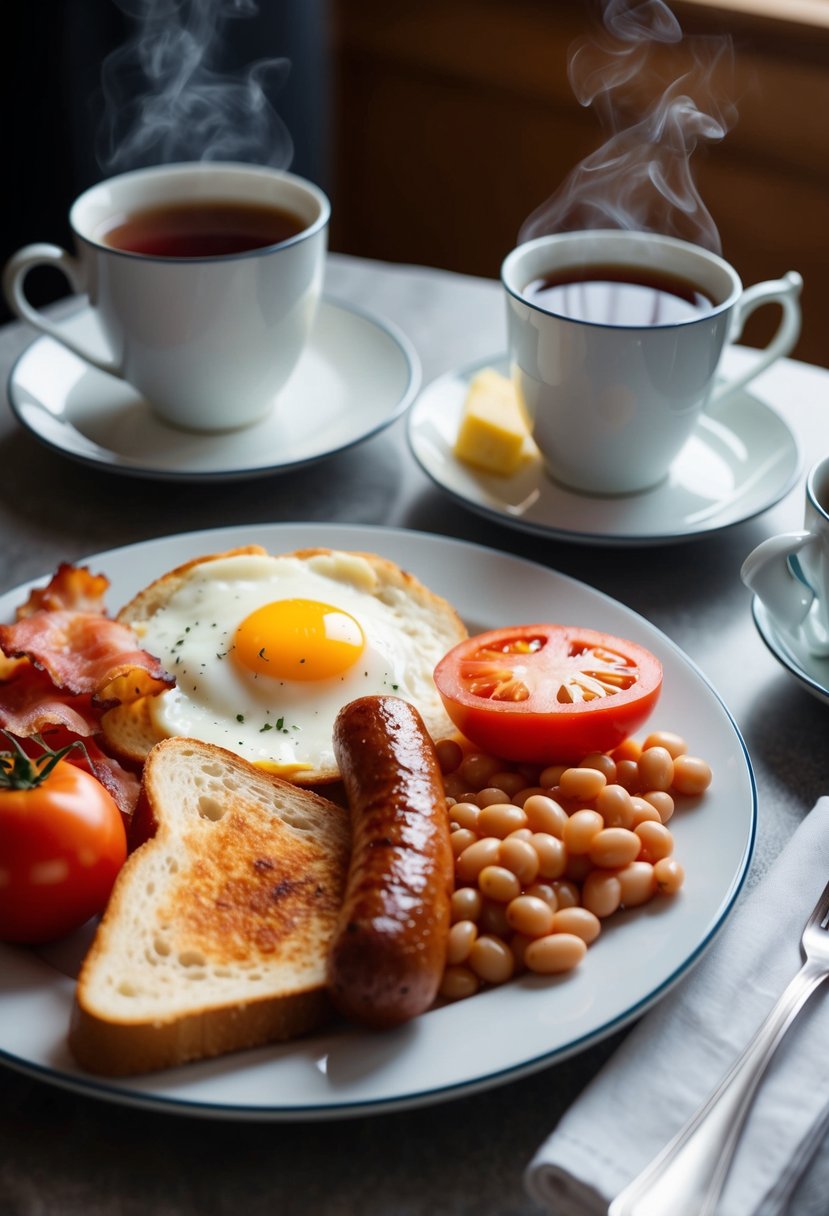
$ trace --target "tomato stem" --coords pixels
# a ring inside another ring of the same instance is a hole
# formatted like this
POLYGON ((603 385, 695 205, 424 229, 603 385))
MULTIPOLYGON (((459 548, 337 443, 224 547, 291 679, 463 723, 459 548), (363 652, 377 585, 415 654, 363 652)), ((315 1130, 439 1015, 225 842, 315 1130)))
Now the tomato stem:
POLYGON ((30 757, 26 754, 17 738, 4 729, 0 729, 1 733, 9 740, 14 750, 0 753, 0 789, 21 790, 34 789, 46 780, 57 764, 76 746, 87 752, 82 740, 75 740, 57 751, 50 748, 39 734, 32 737, 44 750, 40 756, 30 757))

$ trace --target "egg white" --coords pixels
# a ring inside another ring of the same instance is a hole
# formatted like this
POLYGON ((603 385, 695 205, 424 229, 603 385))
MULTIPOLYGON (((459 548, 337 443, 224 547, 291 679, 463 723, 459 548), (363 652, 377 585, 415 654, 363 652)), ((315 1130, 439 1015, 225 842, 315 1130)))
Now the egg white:
POLYGON ((143 624, 142 645, 160 658, 177 680, 175 687, 153 698, 149 713, 159 736, 185 735, 225 747, 253 762, 290 770, 336 770, 332 739, 333 722, 339 709, 349 701, 367 694, 394 694, 430 712, 436 698, 432 673, 444 647, 429 630, 427 617, 399 589, 382 587, 372 566, 360 555, 335 552, 310 557, 254 555, 236 555, 195 565, 165 605, 143 624), (319 601, 349 613, 360 623, 366 644, 355 664, 340 674, 319 680, 298 681, 255 674, 232 659, 234 632, 251 612, 274 601, 294 598, 319 601))

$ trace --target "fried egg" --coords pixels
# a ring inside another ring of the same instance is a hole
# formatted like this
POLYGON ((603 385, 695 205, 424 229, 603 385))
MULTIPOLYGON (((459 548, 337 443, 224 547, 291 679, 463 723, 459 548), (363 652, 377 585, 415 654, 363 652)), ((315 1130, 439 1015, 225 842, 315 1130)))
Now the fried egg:
POLYGON ((306 782, 336 778, 332 739, 333 722, 342 705, 365 694, 394 694, 415 704, 434 738, 452 731, 431 677, 438 659, 467 632, 451 606, 392 563, 372 555, 329 550, 315 550, 281 556, 242 552, 191 563, 171 584, 172 590, 139 625, 142 645, 163 662, 176 679, 175 687, 149 699, 148 713, 157 737, 186 736, 225 747, 253 762, 306 782))

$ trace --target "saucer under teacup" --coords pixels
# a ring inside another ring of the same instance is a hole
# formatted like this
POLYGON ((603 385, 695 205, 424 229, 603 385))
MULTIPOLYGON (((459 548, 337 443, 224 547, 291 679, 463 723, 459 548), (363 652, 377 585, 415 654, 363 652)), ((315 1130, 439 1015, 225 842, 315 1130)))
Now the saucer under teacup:
MULTIPOLYGON (((419 360, 409 340, 394 327, 331 299, 322 300, 309 341, 293 374, 278 397, 274 410, 259 422, 232 432, 198 433, 177 429, 159 420, 145 400, 126 383, 93 368, 50 337, 39 337, 20 357, 11 372, 8 389, 12 410, 21 424, 43 444, 75 460, 122 474, 166 480, 233 480, 289 471, 318 461, 360 443, 390 425, 409 406, 420 384, 419 360)), ((90 308, 81 307, 62 323, 87 341, 94 340, 95 320, 90 308)))
POLYGON ((598 545, 639 546, 688 540, 747 520, 773 506, 794 486, 802 462, 796 438, 781 417, 748 389, 738 390, 718 403, 714 412, 702 414, 692 435, 664 481, 647 492, 604 497, 572 491, 550 478, 539 460, 526 462, 515 474, 506 477, 480 472, 458 460, 452 451, 471 378, 486 365, 508 375, 508 359, 500 355, 439 377, 425 388, 408 414, 408 437, 412 451, 425 472, 442 489, 471 510, 513 527, 559 540, 598 545))

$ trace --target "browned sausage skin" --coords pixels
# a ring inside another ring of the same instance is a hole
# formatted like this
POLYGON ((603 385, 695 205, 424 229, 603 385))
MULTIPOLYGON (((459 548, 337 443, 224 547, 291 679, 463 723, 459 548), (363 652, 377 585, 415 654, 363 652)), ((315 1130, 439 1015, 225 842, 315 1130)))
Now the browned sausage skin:
POLYGON ((434 746, 415 707, 397 697, 369 696, 350 703, 341 710, 334 725, 334 750, 349 803, 352 825, 352 854, 344 902, 329 961, 329 988, 334 1005, 345 1015, 377 1029, 396 1026, 430 1007, 436 995, 445 962, 454 867, 443 784, 434 746))

